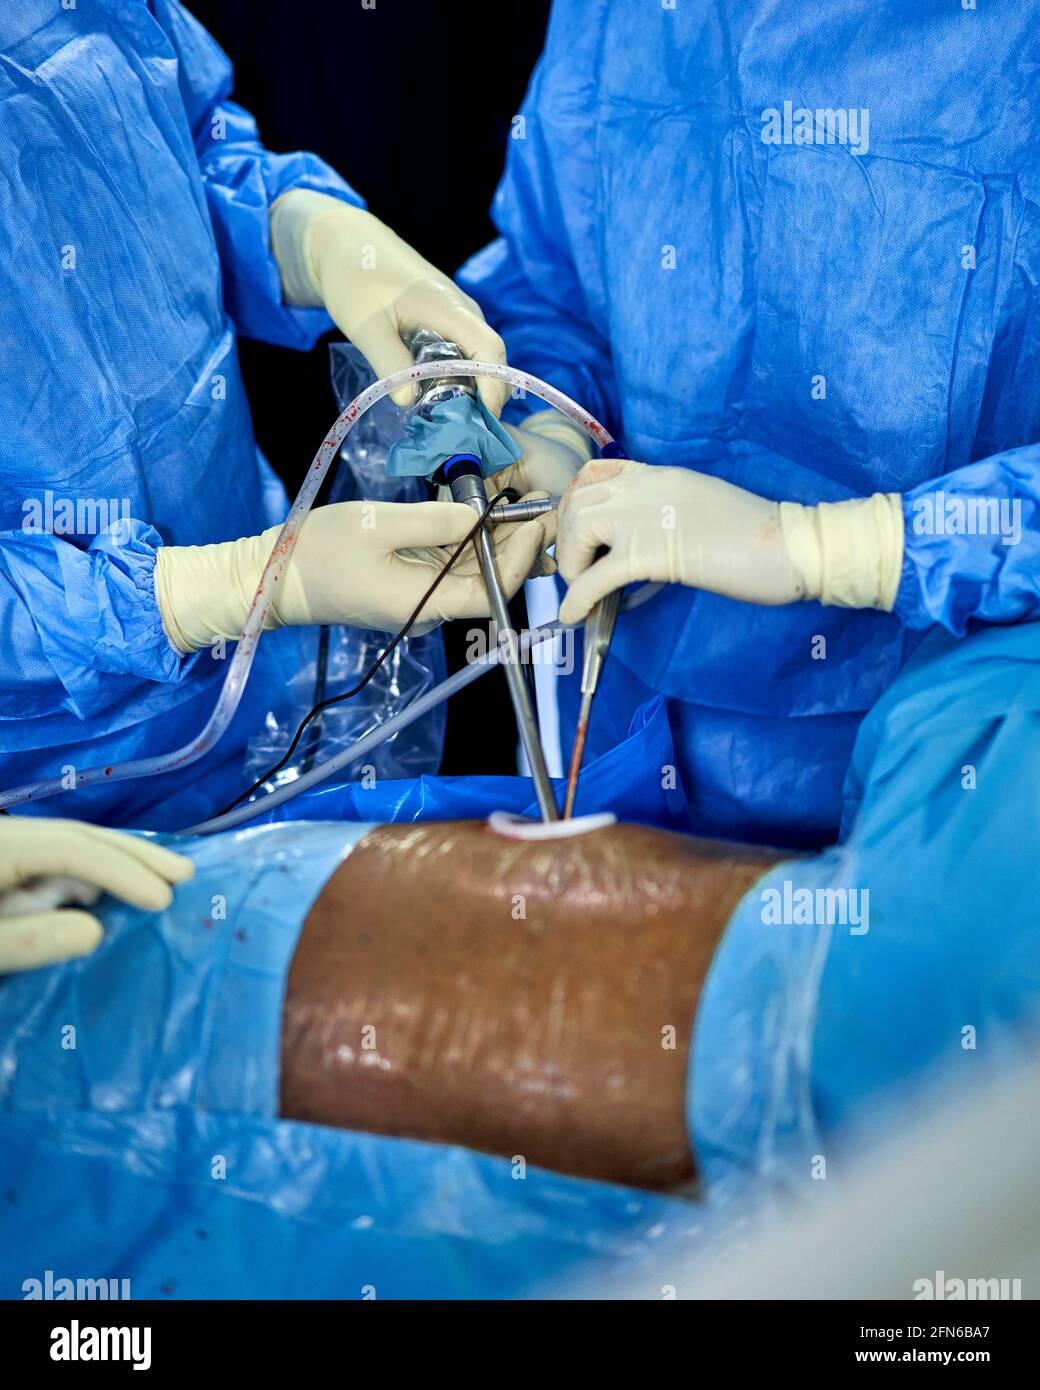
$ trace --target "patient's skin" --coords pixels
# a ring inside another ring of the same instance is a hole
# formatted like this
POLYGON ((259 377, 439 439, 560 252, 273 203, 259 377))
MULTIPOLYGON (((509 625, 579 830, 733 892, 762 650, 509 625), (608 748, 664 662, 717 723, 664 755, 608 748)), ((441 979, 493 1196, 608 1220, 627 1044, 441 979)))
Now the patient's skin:
POLYGON ((284 1116, 353 1129, 455 1143, 575 1174, 650 1186, 676 1185, 694 1176, 684 1121, 687 1059, 693 1014, 715 946, 739 898, 780 857, 773 852, 686 838, 627 824, 542 844, 505 839, 478 822, 378 827, 357 846, 324 889, 306 923, 290 970, 283 1021, 281 1107, 284 1116))

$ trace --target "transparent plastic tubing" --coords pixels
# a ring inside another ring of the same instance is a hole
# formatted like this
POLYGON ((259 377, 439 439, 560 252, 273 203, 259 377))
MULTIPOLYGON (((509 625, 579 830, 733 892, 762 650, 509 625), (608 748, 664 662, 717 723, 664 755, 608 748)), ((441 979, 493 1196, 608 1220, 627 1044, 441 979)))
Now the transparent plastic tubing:
MULTIPOLYGON (((440 361, 418 364, 375 382, 353 400, 339 416, 317 452, 275 544, 261 579, 215 706, 208 722, 192 741, 170 752, 116 764, 97 766, 78 771, 73 782, 66 773, 0 792, 0 809, 37 801, 74 789, 170 773, 191 764, 209 752, 225 732, 241 700, 275 589, 287 566, 304 521, 325 476, 347 434, 367 410, 388 393, 423 378, 452 376, 502 379, 554 406, 581 428, 602 448, 614 439, 599 421, 561 392, 537 378, 506 365, 466 360, 455 362, 440 361)), ((289 784, 300 790, 300 781, 289 784)))
MULTIPOLYGON (((497 646, 478 660, 465 666, 350 746, 298 778, 255 800, 179 833, 186 835, 206 835, 234 828, 269 811, 320 783, 340 770, 372 752, 381 744, 492 669, 502 660, 512 659, 507 650, 497 646)), ((531 648, 563 631, 562 624, 554 624, 524 632, 519 635, 519 659, 523 659, 531 648)))

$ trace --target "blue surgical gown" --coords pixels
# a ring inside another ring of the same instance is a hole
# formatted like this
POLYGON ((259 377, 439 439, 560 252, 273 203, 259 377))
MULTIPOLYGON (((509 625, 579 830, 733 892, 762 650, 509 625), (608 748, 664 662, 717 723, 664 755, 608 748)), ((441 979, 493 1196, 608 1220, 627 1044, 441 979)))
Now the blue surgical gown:
MULTIPOLYGON (((0 13, 0 632, 0 786, 8 787, 61 771, 173 750, 205 724, 227 664, 206 652, 184 660, 166 640, 154 596, 154 560, 159 544, 207 544, 255 533, 285 516, 285 494, 257 450, 238 362, 236 333, 304 349, 332 324, 323 311, 286 307, 269 242, 269 207, 282 192, 302 186, 359 204, 350 188, 316 157, 266 152, 250 115, 230 99, 232 68, 220 48, 176 0, 96 0, 67 9, 49 0, 20 0, 0 13), (123 518, 128 525, 104 532, 97 523, 123 518)), ((201 763, 172 778, 107 786, 39 804, 41 812, 177 829, 215 811, 243 788, 242 746, 302 659, 298 633, 265 635, 242 707, 224 741, 201 763)), ((310 429, 301 420, 301 449, 309 449, 310 429)))
MULTIPOLYGON (((632 710, 653 691, 666 694, 695 825, 702 832, 802 846, 834 838, 840 818, 842 784, 859 722, 892 681, 927 626, 1015 621, 1038 610, 1037 515, 1040 481, 1040 349, 1040 29, 1030 8, 1002 0, 968 11, 940 0, 904 5, 867 0, 804 7, 775 0, 685 0, 674 7, 633 0, 556 0, 544 51, 511 134, 506 168, 492 211, 501 237, 467 263, 459 277, 506 339, 511 362, 555 384, 600 417, 637 460, 700 469, 773 499, 815 503, 892 490, 907 495, 907 545, 894 615, 804 605, 771 610, 676 586, 620 622, 593 719, 592 751, 622 736, 632 710), (1002 497, 1020 505, 1021 541, 936 527, 918 533, 911 508, 921 490, 939 500, 1002 497), (813 112, 813 143, 766 143, 785 104, 813 112)), ((565 715, 575 706, 574 681, 560 683, 565 715)))

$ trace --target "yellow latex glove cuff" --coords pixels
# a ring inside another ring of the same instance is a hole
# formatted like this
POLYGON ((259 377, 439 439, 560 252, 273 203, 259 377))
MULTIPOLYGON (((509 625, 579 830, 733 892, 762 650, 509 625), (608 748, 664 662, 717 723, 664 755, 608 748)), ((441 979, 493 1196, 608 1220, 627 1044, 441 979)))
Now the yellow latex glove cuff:
POLYGON ((816 599, 826 605, 891 611, 898 591, 903 559, 904 527, 901 494, 875 494, 868 498, 807 506, 791 503, 780 503, 780 516, 783 538, 792 562, 805 581, 807 599, 816 599))

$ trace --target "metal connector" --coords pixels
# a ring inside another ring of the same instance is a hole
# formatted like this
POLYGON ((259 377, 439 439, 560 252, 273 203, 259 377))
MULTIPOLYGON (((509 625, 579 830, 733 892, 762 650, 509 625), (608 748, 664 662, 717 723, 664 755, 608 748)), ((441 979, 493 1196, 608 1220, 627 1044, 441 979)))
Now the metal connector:
POLYGON ((490 510, 488 519, 494 523, 505 522, 523 522, 538 518, 557 508, 561 498, 557 496, 510 503, 497 504, 490 510))

